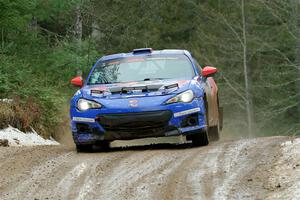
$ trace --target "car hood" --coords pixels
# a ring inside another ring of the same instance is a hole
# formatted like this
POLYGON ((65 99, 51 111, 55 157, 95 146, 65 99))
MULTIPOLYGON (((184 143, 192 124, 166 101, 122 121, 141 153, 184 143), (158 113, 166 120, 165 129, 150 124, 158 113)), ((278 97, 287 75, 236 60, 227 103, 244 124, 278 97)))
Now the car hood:
POLYGON ((175 80, 169 79, 171 80, 156 80, 152 81, 132 82, 123 83, 109 84, 91 85, 87 85, 80 90, 84 98, 94 98, 92 99, 99 98, 111 99, 126 98, 136 97, 157 96, 161 96, 165 95, 176 94, 188 89, 191 83, 191 80, 175 80))

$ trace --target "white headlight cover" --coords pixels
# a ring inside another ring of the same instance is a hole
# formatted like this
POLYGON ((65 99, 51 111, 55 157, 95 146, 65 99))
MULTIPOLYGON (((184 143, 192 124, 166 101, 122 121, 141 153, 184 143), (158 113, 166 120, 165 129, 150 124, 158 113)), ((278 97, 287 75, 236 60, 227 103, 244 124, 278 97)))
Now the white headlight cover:
POLYGON ((177 95, 178 96, 173 97, 166 102, 166 104, 168 104, 180 102, 187 103, 191 102, 194 98, 194 94, 192 90, 188 90, 184 92, 177 95))
POLYGON ((100 104, 96 102, 84 99, 79 99, 77 102, 77 108, 81 111, 85 111, 89 109, 101 108, 102 107, 101 104, 100 104))

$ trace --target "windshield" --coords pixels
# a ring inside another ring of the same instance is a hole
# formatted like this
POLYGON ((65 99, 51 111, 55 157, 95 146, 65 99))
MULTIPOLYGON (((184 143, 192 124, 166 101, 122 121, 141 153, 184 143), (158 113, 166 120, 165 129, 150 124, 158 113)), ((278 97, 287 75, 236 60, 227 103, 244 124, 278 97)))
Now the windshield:
POLYGON ((88 81, 88 85, 97 84, 104 84, 124 82, 142 81, 162 79, 191 79, 194 75, 194 71, 191 63, 189 59, 184 55, 157 55, 153 56, 142 56, 136 57, 111 60, 104 62, 99 62, 94 69, 88 81))

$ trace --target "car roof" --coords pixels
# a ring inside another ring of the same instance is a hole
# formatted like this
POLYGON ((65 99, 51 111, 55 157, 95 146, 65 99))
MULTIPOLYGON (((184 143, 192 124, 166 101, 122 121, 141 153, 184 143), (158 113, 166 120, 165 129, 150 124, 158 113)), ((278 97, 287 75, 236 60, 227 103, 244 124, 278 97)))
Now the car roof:
MULTIPOLYGON (((103 57, 99 59, 99 61, 103 61, 115 59, 126 58, 150 54, 153 55, 185 55, 189 57, 191 57, 191 53, 189 51, 180 49, 165 49, 163 50, 151 50, 151 54, 150 52, 142 53, 137 53, 137 54, 132 51, 133 52, 126 53, 122 53, 114 54, 103 56, 103 57)), ((149 48, 148 48, 149 50, 151 49, 149 48)), ((141 50, 143 50, 142 48, 141 50)))

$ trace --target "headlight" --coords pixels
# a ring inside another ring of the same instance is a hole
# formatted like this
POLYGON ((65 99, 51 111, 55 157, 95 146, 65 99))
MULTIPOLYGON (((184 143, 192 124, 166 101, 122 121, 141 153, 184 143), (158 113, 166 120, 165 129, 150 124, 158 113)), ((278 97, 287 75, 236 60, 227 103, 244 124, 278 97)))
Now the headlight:
POLYGON ((180 102, 188 103, 192 101, 194 98, 194 94, 192 90, 188 90, 184 92, 177 95, 178 96, 173 97, 166 102, 166 104, 168 104, 180 102))
POLYGON ((77 102, 77 108, 81 111, 85 111, 89 109, 101 108, 102 107, 101 104, 100 104, 96 102, 84 99, 79 99, 77 102))

